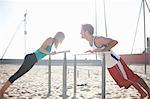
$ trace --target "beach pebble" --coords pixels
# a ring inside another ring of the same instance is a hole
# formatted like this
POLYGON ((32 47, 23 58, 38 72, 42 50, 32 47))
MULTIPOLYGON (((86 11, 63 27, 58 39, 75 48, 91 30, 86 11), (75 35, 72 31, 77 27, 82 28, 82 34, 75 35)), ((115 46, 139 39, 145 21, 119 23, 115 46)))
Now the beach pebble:
POLYGON ((4 83, 4 81, 2 80, 0 80, 0 84, 4 83))

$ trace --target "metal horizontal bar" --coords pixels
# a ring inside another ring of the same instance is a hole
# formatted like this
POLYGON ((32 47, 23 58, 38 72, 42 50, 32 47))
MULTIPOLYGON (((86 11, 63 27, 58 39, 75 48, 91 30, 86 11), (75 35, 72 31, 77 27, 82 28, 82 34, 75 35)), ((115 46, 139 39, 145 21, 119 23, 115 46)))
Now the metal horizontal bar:
POLYGON ((70 52, 70 50, 63 50, 65 51, 59 51, 55 53, 57 54, 70 52))
POLYGON ((109 51, 105 51, 107 52, 101 52, 89 53, 85 53, 73 54, 77 56, 84 55, 90 55, 102 53, 107 54, 108 53, 112 53, 109 51))

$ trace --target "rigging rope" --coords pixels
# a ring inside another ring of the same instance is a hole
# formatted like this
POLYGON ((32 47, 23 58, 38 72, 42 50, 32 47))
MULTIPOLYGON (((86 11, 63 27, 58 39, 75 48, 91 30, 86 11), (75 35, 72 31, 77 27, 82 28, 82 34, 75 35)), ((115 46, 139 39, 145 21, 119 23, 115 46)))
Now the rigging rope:
POLYGON ((105 4, 105 0, 103 0, 104 10, 104 16, 105 26, 106 38, 108 36, 107 32, 107 28, 106 15, 106 11, 105 4))
POLYGON ((96 0, 95 1, 95 34, 97 37, 97 4, 96 0))
POLYGON ((142 2, 141 2, 139 14, 137 23, 135 32, 134 36, 134 40, 132 46, 131 55, 133 52, 133 48, 134 46, 137 33, 138 26, 140 17, 142 6, 142 2))
POLYGON ((2 60, 7 51, 15 36, 21 25, 22 21, 18 24, 18 25, 15 32, 14 33, 12 37, 5 50, 1 58, 2 60))
POLYGON ((145 2, 149 12, 150 12, 150 9, 146 0, 145 1, 145 2))

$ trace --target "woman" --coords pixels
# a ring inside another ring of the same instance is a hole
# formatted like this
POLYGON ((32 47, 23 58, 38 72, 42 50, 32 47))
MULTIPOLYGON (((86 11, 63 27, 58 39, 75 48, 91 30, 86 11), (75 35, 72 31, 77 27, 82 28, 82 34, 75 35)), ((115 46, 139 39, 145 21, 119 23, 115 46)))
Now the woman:
POLYGON ((43 58, 47 55, 51 56, 52 55, 56 54, 55 50, 54 52, 51 52, 52 46, 54 45, 56 49, 60 44, 61 44, 65 37, 64 33, 62 32, 57 32, 55 36, 53 37, 55 38, 50 37, 46 39, 40 48, 34 52, 30 54, 28 54, 25 56, 23 64, 21 66, 17 72, 9 78, 1 89, 0 92, 0 99, 3 98, 5 92, 8 87, 16 80, 20 77, 24 75, 26 73, 32 68, 34 64, 43 58))
POLYGON ((106 38, 101 36, 100 37, 96 36, 95 37, 93 36, 94 30, 93 26, 90 24, 83 24, 81 27, 81 33, 82 38, 86 39, 89 43, 89 45, 94 49, 85 52, 98 52, 107 51, 111 52, 109 54, 105 54, 106 58, 106 65, 109 72, 112 77, 119 86, 120 87, 125 87, 126 89, 130 87, 131 85, 135 87, 137 89, 141 96, 139 97, 142 99, 147 96, 150 98, 150 89, 143 79, 141 78, 130 69, 126 64, 121 57, 116 55, 115 53, 111 51, 111 47, 112 48, 118 43, 117 41, 110 38, 106 38), (107 61, 108 60, 110 61, 107 61))

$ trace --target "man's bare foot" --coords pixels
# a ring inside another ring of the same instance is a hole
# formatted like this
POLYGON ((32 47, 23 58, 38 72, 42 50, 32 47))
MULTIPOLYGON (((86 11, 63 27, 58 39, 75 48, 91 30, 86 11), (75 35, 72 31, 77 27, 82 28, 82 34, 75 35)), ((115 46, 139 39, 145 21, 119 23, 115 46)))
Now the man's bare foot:
POLYGON ((144 99, 147 95, 146 93, 142 93, 140 97, 140 99, 144 99))

